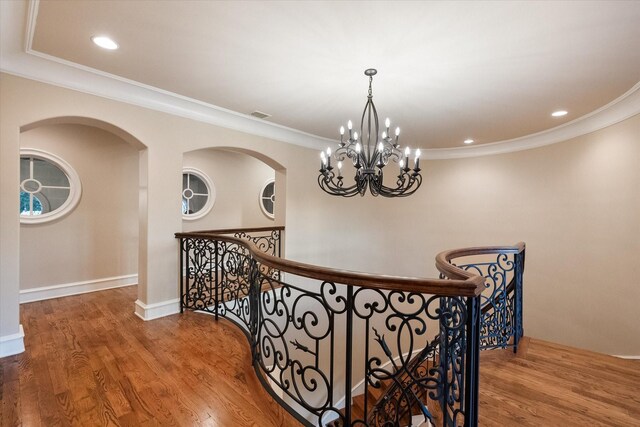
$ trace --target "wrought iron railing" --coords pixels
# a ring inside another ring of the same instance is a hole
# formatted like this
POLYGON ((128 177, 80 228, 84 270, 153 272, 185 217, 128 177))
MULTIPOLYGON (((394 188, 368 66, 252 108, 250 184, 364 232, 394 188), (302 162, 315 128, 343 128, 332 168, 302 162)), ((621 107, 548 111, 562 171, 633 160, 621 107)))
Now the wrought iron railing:
MULTIPOLYGON (((447 277, 463 278, 477 275, 485 277, 485 289, 481 295, 481 321, 480 344, 482 350, 489 349, 513 347, 516 353, 519 342, 523 335, 523 278, 526 246, 522 241, 513 246, 503 246, 462 249, 444 252, 438 256, 439 266, 448 264, 457 267, 458 271, 448 273, 447 277), (460 274, 463 270, 467 274, 460 274)), ((447 274, 445 269, 442 274, 447 274)))
MULTIPOLYGON (((180 240, 182 254, 180 258, 180 269, 181 273, 180 288, 181 313, 186 309, 198 310, 213 313, 217 319, 227 304, 244 304, 241 300, 249 296, 249 287, 243 275, 235 275, 239 268, 234 263, 241 262, 248 257, 248 248, 244 246, 232 246, 231 250, 227 251, 228 242, 206 239, 196 239, 180 240)), ((261 252, 277 257, 281 257, 283 226, 271 227, 222 229, 201 231, 197 233, 214 236, 230 236, 250 242, 261 252)), ((260 267, 263 274, 279 280, 280 274, 279 270, 264 265, 260 267)))
MULTIPOLYGON (((246 229, 240 238, 218 232, 176 233, 180 241, 182 274, 181 291, 182 309, 203 310, 232 321, 244 331, 251 347, 255 372, 267 391, 304 425, 365 426, 411 426, 415 415, 441 426, 477 426, 479 353, 481 341, 481 294, 485 288, 485 278, 476 275, 473 268, 463 269, 450 263, 456 256, 438 255, 437 264, 445 279, 424 279, 381 276, 324 268, 281 259, 264 249, 279 246, 278 242, 259 247, 251 241, 256 237, 246 229), (372 391, 382 392, 373 402, 372 391)), ((497 309, 499 299, 491 298, 497 309)))

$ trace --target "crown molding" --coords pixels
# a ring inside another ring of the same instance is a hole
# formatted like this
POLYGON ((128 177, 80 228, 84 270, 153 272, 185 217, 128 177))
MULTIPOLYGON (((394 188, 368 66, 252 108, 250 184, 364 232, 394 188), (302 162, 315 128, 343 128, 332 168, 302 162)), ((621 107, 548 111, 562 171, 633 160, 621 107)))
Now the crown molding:
POLYGON ((492 155, 503 154, 531 149, 562 142, 596 131, 623 121, 640 113, 640 82, 637 82, 632 88, 622 95, 609 103, 592 112, 559 126, 543 131, 517 138, 474 146, 468 146, 445 149, 429 149, 423 150, 427 159, 451 159, 492 155))
MULTIPOLYGON (((1 31, 0 36, 0 71, 21 77, 125 103, 238 131, 313 149, 319 149, 337 141, 283 126, 154 87, 35 51, 31 48, 37 15, 39 0, 0 2, 1 31)), ((640 81, 623 95, 595 111, 559 126, 540 132, 513 139, 479 145, 443 149, 423 148, 424 160, 450 159, 502 154, 536 148, 561 142, 590 133, 622 121, 640 113, 640 81)))

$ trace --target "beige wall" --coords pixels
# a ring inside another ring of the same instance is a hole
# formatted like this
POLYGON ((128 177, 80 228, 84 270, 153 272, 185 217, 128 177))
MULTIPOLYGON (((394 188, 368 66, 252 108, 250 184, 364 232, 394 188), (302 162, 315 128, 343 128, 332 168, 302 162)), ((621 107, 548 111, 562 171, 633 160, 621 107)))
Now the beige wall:
POLYGON ((78 125, 49 125, 35 128, 22 133, 20 138, 21 148, 36 148, 58 156, 69 163, 79 175, 82 187, 82 197, 76 208, 69 214, 58 220, 41 224, 22 225, 20 232, 20 288, 26 289, 137 274, 138 227, 138 150, 113 134, 94 127, 78 125))
MULTIPOLYGON (((434 257, 440 250, 477 245, 511 244, 523 239, 527 244, 524 300, 525 334, 536 337, 611 354, 640 355, 640 327, 636 315, 640 293, 640 144, 640 114, 621 123, 579 138, 542 148, 495 156, 424 162, 424 184, 416 195, 402 200, 362 199, 340 200, 331 213, 324 208, 308 213, 314 216, 300 223, 301 217, 293 213, 304 207, 295 204, 288 214, 287 229, 291 240, 317 232, 315 249, 296 253, 307 261, 365 271, 435 277, 434 257), (324 219, 328 215, 341 221, 332 225, 324 219)), ((330 204, 329 197, 317 192, 313 198, 330 204)), ((304 189, 290 187, 289 193, 297 194, 304 189)), ((290 185, 304 185, 294 179, 290 185)))
POLYGON ((278 194, 286 194, 279 221, 286 223, 287 257, 322 265, 391 274, 435 276, 434 255, 441 250, 468 245, 510 244, 523 239, 528 246, 525 280, 525 331, 527 335, 613 354, 640 355, 640 334, 635 317, 640 296, 639 270, 640 167, 640 116, 577 139, 537 149, 497 156, 423 162, 424 184, 417 194, 405 199, 360 198, 346 199, 328 196, 317 188, 318 152, 149 110, 14 77, 3 75, 0 120, 2 143, 2 207, 2 316, 5 331, 17 326, 17 309, 13 299, 18 240, 16 227, 17 167, 10 159, 16 158, 19 127, 34 121, 59 116, 84 116, 108 122, 126 131, 149 148, 142 153, 141 170, 142 206, 140 238, 141 242, 139 299, 149 304, 176 298, 177 256, 173 233, 183 227, 179 211, 180 175, 184 153, 210 147, 233 147, 267 156, 276 172, 278 194))
POLYGON ((187 231, 245 227, 266 227, 275 225, 275 221, 264 214, 259 205, 259 194, 264 184, 275 177, 274 169, 247 154, 218 149, 204 149, 184 154, 183 166, 195 168, 205 173, 213 182, 216 192, 216 201, 211 211, 204 217, 194 220, 183 220, 183 230, 187 231))

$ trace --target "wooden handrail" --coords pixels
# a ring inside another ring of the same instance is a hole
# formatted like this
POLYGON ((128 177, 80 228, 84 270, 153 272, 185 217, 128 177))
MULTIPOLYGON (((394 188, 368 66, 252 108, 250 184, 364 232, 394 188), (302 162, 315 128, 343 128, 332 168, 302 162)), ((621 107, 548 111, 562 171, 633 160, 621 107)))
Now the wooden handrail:
POLYGON ((286 228, 283 226, 273 226, 271 227, 264 227, 242 228, 221 229, 211 230, 206 230, 198 231, 198 233, 223 234, 232 234, 240 232, 258 232, 275 231, 277 230, 282 231, 286 228))
POLYGON ((467 271, 451 264, 451 260, 458 258, 469 256, 500 253, 509 254, 521 253, 526 247, 524 242, 519 242, 512 246, 499 246, 477 247, 473 247, 443 251, 436 256, 436 267, 442 274, 453 279, 464 280, 477 275, 472 272, 467 271))
MULTIPOLYGON (((484 277, 465 272, 464 277, 453 277, 449 280, 441 279, 430 279, 411 277, 400 277, 384 275, 378 275, 324 267, 283 259, 260 251, 253 243, 230 236, 222 236, 217 230, 215 233, 201 232, 184 232, 175 234, 175 238, 198 238, 219 240, 242 245, 248 249, 256 260, 269 267, 285 272, 314 279, 373 289, 424 293, 445 296, 456 296, 471 297, 480 295, 484 287, 484 277)), ((239 231, 247 231, 246 228, 239 231)))

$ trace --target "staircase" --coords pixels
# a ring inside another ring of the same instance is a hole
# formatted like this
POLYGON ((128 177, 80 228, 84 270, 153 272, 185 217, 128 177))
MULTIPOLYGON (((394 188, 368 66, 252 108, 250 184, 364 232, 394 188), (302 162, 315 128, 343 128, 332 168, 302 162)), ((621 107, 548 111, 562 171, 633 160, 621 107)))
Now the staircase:
MULTIPOLYGON (((378 382, 379 387, 368 386, 366 398, 364 393, 352 398, 352 420, 366 420, 369 426, 379 426, 398 425, 402 427, 413 426, 413 427, 428 426, 429 417, 424 415, 420 402, 426 402, 426 409, 431 419, 433 426, 440 426, 443 422, 442 410, 438 402, 426 397, 427 390, 416 390, 415 394, 417 398, 413 400, 413 404, 408 407, 400 414, 395 415, 395 409, 402 394, 401 390, 391 379, 378 382), (365 408, 370 409, 365 412, 365 408)), ((430 360, 416 366, 416 371, 428 372, 434 366, 430 360)), ((343 427, 343 421, 339 419, 327 424, 327 427, 343 427)), ((399 378, 399 382, 406 381, 407 373, 399 378)))

